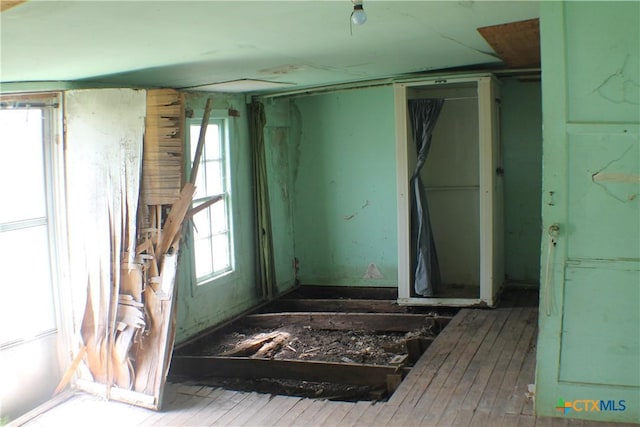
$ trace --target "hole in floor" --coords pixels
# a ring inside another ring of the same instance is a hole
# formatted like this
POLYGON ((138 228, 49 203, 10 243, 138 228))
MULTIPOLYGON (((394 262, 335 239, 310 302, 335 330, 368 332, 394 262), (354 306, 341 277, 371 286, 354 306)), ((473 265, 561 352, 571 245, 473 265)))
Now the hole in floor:
MULTIPOLYGON (((390 397, 437 335, 446 325, 457 310, 444 308, 426 308, 418 309, 398 306, 393 300, 372 299, 360 288, 361 295, 355 298, 351 295, 347 298, 307 298, 297 295, 292 298, 280 298, 258 312, 245 316, 174 352, 169 381, 191 381, 197 384, 235 390, 281 395, 344 401, 385 401, 390 397), (270 311, 274 309, 290 311, 270 311)), ((340 294, 333 289, 332 295, 340 294)))

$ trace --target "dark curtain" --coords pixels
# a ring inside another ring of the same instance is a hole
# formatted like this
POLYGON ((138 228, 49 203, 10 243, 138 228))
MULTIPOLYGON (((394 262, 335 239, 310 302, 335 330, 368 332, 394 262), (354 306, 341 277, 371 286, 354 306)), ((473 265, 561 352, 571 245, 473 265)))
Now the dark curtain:
POLYGON ((427 158, 435 125, 444 103, 444 99, 417 99, 409 101, 409 111, 412 127, 412 134, 418 153, 416 167, 410 181, 410 186, 412 190, 412 246, 414 250, 415 262, 414 289, 416 294, 427 297, 435 296, 441 283, 440 272, 430 219, 426 195, 420 172, 427 158))
POLYGON ((264 139, 264 129, 266 122, 263 103, 253 101, 249 106, 249 129, 251 143, 255 214, 256 244, 256 276, 262 292, 262 296, 266 299, 270 299, 275 295, 276 284, 273 247, 273 243, 270 212, 269 195, 267 181, 266 158, 264 139))

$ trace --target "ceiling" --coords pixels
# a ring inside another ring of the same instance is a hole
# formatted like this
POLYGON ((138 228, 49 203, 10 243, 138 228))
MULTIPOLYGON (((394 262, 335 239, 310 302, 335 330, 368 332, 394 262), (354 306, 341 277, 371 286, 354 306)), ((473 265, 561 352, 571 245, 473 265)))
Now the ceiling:
POLYGON ((211 84, 240 80, 230 91, 254 91, 253 80, 279 83, 274 87, 288 89, 367 80, 418 72, 476 65, 500 63, 500 59, 479 33, 477 28, 538 17, 538 2, 518 1, 363 1, 368 20, 364 25, 350 28, 349 19, 353 6, 350 0, 316 1, 88 1, 28 1, 4 10, 0 15, 0 82, 63 81, 86 81, 113 84, 220 90, 211 84))

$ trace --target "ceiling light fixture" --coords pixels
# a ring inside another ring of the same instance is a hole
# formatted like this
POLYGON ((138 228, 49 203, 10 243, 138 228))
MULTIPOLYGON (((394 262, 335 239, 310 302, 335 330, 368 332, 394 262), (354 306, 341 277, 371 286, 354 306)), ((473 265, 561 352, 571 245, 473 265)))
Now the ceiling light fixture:
POLYGON ((365 23, 367 19, 367 16, 363 8, 362 0, 352 0, 353 4, 353 10, 350 16, 350 20, 353 25, 361 25, 365 23))

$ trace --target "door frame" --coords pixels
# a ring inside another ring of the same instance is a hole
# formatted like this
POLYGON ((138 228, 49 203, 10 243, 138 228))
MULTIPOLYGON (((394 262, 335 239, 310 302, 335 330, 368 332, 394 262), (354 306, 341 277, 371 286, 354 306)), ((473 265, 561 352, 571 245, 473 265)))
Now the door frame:
POLYGON ((500 147, 496 100, 499 96, 498 82, 490 73, 470 76, 449 78, 442 77, 394 83, 396 137, 396 151, 398 234, 398 303, 404 305, 453 306, 495 306, 500 289, 504 281, 504 263, 502 235, 502 180, 497 178, 496 171, 501 165, 500 147), (416 160, 415 150, 410 148, 407 107, 408 98, 407 90, 411 88, 431 86, 441 86, 461 83, 476 83, 478 92, 479 143, 480 255, 480 298, 457 298, 411 297, 411 217, 410 164, 414 164, 416 160))

